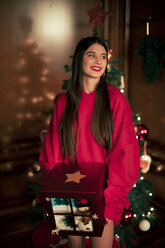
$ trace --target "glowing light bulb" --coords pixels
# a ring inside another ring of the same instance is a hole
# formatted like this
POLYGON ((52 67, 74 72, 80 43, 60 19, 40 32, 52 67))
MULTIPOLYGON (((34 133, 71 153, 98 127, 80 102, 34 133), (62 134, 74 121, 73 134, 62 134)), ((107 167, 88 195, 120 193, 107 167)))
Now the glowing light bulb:
POLYGON ((55 96, 54 94, 50 92, 46 92, 45 94, 48 99, 53 100, 54 100, 55 96))
POLYGON ((44 76, 43 76, 39 79, 44 82, 48 79, 44 76))
POLYGON ((49 70, 45 68, 44 70, 43 68, 42 75, 44 75, 48 74, 49 70))
POLYGON ((28 38, 27 40, 26 38, 25 44, 26 44, 30 45, 34 43, 34 40, 30 38, 28 38))
POLYGON ((16 115, 17 119, 23 119, 23 114, 21 113, 17 113, 16 115))
POLYGON ((157 167, 157 171, 161 171, 163 169, 163 165, 161 164, 157 167))
POLYGON ((25 117, 28 119, 32 118, 32 114, 31 113, 27 113, 26 112, 25 117))
POLYGON ((25 59, 21 59, 19 62, 20 65, 22 66, 26 64, 26 60, 25 59))
POLYGON ((38 101, 37 97, 33 97, 32 100, 33 103, 37 103, 38 101))
POLYGON ((28 82, 28 78, 26 77, 21 77, 19 81, 22 83, 27 83, 28 82))

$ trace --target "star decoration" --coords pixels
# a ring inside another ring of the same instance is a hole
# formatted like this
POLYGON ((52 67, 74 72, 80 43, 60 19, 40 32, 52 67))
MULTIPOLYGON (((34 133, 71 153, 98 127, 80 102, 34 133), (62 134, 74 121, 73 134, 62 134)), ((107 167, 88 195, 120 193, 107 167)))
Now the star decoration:
POLYGON ((96 213, 92 215, 92 218, 96 220, 97 218, 98 220, 98 215, 96 213))
POLYGON ((65 183, 68 182, 74 182, 79 184, 81 179, 85 177, 86 177, 86 175, 82 175, 79 170, 78 172, 77 170, 77 172, 69 174, 66 174, 67 178, 65 182, 65 183))
POLYGON ((50 198, 48 197, 45 198, 46 201, 50 201, 50 198))
POLYGON ((101 8, 102 4, 100 3, 98 3, 95 8, 88 10, 87 13, 90 17, 89 24, 92 25, 96 25, 101 27, 102 28, 104 27, 104 23, 105 19, 109 14, 109 12, 106 12, 101 8))
POLYGON ((53 235, 57 234, 55 235, 59 235, 60 229, 56 228, 57 229, 52 230, 51 234, 53 235))

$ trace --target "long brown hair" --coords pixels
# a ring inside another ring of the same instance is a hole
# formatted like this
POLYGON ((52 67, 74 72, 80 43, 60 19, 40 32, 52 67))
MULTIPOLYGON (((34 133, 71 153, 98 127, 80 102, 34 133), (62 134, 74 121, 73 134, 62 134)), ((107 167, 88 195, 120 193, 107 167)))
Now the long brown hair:
MULTIPOLYGON (((61 148, 63 155, 71 161, 76 163, 77 159, 77 150, 76 146, 78 137, 79 126, 78 119, 78 109, 81 98, 81 95, 83 87, 83 56, 85 51, 93 44, 97 43, 103 46, 108 54, 107 48, 104 42, 97 37, 88 37, 81 39, 77 46, 73 57, 72 68, 72 74, 67 94, 67 101, 65 109, 62 115, 60 124, 59 129, 59 136, 60 140, 61 148), (77 133, 75 138, 74 126, 76 122, 77 126, 77 133)), ((95 100, 90 126, 93 135, 95 139, 101 146, 105 148, 108 155, 111 143, 111 136, 113 131, 113 127, 112 114, 110 108, 109 96, 107 88, 106 80, 106 76, 107 70, 105 70, 105 73, 101 76, 100 81, 96 87, 95 92, 95 100)))

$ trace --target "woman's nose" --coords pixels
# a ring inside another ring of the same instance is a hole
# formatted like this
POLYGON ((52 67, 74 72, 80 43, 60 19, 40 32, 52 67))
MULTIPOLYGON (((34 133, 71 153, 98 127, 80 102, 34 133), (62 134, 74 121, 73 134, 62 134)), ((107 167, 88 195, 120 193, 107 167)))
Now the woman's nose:
POLYGON ((96 57, 96 63, 99 64, 101 63, 101 61, 99 57, 96 57))

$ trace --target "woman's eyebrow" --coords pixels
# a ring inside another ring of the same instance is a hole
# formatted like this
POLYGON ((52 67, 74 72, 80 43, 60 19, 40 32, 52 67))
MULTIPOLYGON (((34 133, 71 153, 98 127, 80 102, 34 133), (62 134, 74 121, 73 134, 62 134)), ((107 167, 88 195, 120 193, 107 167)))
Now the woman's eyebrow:
POLYGON ((85 53, 88 53, 86 54, 91 53, 96 53, 92 51, 89 51, 85 53))
MULTIPOLYGON (((96 52, 91 51, 87 51, 89 52, 86 52, 86 54, 92 53, 96 54, 96 52)), ((107 57, 107 53, 101 53, 102 55, 106 55, 107 57)))

